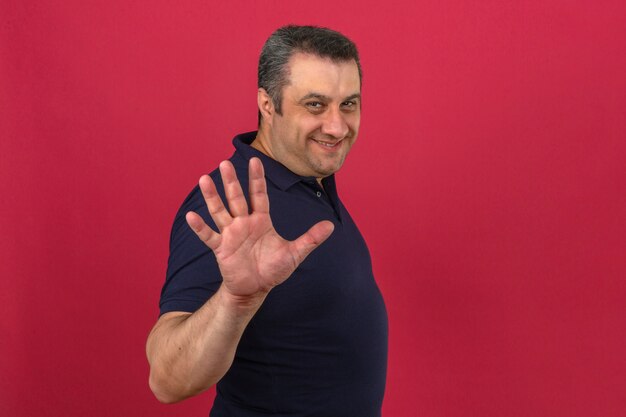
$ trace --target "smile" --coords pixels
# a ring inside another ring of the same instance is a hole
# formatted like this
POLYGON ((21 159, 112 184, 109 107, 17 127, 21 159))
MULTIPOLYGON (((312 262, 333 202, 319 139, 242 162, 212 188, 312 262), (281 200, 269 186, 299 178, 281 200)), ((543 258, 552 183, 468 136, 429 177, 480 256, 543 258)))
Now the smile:
POLYGON ((312 140, 321 145, 328 148, 333 148, 337 146, 342 142, 340 141, 334 143, 324 142, 313 139, 312 140))

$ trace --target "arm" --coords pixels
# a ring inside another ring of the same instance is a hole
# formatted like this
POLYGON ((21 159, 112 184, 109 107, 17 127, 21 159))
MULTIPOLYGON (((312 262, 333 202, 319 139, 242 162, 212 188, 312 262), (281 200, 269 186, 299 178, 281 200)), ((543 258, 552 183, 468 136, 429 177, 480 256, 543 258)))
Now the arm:
POLYGON ((219 381, 231 366, 237 345, 248 323, 262 304, 270 290, 286 280, 303 260, 333 232, 333 224, 327 221, 320 222, 294 241, 286 241, 275 232, 269 214, 269 204, 262 164, 257 158, 252 158, 249 167, 249 181, 250 211, 231 162, 219 164, 229 209, 225 208, 210 177, 204 175, 200 180, 200 187, 210 214, 220 232, 213 231, 196 213, 188 212, 186 218, 189 225, 203 242, 214 252, 223 280, 221 288, 195 313, 174 312, 163 314, 149 335, 146 349, 150 368, 150 386, 156 397, 163 402, 176 402, 200 393, 219 381))
POLYGON ((160 401, 168 403, 179 401, 200 393, 216 383, 227 371, 232 363, 237 345, 246 326, 263 301, 264 297, 246 304, 238 304, 236 300, 230 299, 228 292, 221 287, 196 313, 173 312, 167 313, 160 317, 149 336, 147 346, 147 353, 150 366, 150 386, 154 394, 160 401))

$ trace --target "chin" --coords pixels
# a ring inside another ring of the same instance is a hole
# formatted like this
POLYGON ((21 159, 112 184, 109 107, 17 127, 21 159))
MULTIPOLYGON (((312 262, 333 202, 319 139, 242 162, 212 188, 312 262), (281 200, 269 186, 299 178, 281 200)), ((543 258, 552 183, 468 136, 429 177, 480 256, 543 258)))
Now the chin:
POLYGON ((319 169, 318 172, 322 177, 326 177, 331 175, 335 173, 340 169, 342 165, 340 163, 340 165, 333 167, 332 167, 325 169, 319 169))

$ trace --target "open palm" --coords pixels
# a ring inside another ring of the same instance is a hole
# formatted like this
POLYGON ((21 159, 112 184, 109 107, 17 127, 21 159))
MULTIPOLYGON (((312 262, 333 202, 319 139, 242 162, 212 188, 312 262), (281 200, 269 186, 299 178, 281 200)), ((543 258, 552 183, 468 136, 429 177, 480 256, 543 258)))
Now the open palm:
POLYGON ((304 259, 332 233, 334 226, 330 221, 319 222, 294 241, 285 240, 274 229, 269 212, 269 202, 262 163, 258 158, 252 158, 249 163, 249 187, 250 211, 232 164, 228 161, 222 162, 219 167, 223 182, 229 209, 225 207, 211 178, 206 175, 201 177, 199 184, 211 217, 219 229, 219 233, 211 229, 198 214, 190 211, 185 217, 189 225, 198 236, 215 254, 223 279, 224 287, 231 295, 239 297, 253 297, 267 292, 287 279, 304 259))

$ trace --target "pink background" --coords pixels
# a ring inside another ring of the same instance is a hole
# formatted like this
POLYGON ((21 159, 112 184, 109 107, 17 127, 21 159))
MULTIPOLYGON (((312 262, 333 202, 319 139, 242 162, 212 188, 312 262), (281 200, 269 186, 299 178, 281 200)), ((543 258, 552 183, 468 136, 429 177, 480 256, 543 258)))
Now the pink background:
POLYGON ((176 210, 199 176, 232 154, 231 137, 256 127, 256 62, 261 45, 272 30, 286 23, 326 25, 344 32, 359 44, 364 70, 364 99, 361 136, 339 177, 340 193, 368 241, 390 316, 390 355, 384 416, 626 416, 626 4, 622 1, 314 1, 227 1, 1 1, 0 15, 0 416, 207 416, 212 392, 174 406, 159 405, 148 389, 144 342, 157 316, 157 302, 165 271, 169 230, 176 210))

